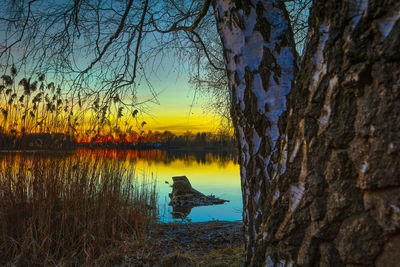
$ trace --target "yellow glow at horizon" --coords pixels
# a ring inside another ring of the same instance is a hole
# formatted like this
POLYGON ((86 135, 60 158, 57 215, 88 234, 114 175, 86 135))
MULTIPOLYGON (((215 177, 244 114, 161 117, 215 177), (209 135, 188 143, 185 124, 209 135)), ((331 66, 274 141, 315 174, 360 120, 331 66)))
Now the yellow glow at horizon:
POLYGON ((142 119, 147 123, 144 129, 161 132, 170 131, 176 134, 182 134, 189 130, 194 133, 201 132, 215 132, 220 120, 221 119, 210 113, 206 114, 199 104, 192 107, 192 108, 186 103, 179 103, 175 104, 168 101, 162 101, 160 105, 155 105, 149 108, 149 114, 144 114, 142 119))
POLYGON ((215 132, 216 125, 215 122, 215 118, 208 116, 193 116, 187 117, 176 115, 165 116, 165 115, 160 116, 154 115, 153 117, 143 118, 148 123, 144 128, 148 130, 162 132, 166 131, 170 131, 176 134, 183 134, 187 131, 191 131, 192 133, 203 132, 215 132))

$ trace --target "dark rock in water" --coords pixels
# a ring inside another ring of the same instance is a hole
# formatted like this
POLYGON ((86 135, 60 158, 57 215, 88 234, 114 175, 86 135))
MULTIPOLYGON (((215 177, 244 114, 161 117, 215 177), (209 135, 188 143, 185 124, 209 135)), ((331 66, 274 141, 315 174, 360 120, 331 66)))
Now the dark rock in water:
POLYGON ((207 196, 196 190, 192 187, 187 177, 185 176, 177 176, 172 178, 173 180, 172 191, 169 195, 171 201, 169 205, 176 207, 185 207, 204 206, 209 205, 222 204, 230 201, 217 198, 213 195, 207 196))

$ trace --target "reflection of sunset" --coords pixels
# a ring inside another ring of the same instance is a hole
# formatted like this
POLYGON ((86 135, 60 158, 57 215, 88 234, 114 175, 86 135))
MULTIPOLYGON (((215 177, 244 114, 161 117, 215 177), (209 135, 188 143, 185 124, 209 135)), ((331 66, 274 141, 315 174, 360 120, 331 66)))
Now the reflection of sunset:
MULTIPOLYGON (((150 150, 141 151, 133 150, 118 150, 112 149, 108 150, 100 149, 93 150, 83 149, 78 149, 77 154, 81 155, 101 157, 110 164, 122 164, 126 169, 133 168, 140 179, 142 177, 148 180, 157 179, 157 190, 159 194, 160 207, 168 207, 169 199, 168 193, 171 193, 172 176, 187 176, 194 188, 207 195, 212 194, 230 201, 223 205, 209 206, 201 208, 194 208, 189 217, 194 221, 204 221, 212 218, 222 220, 241 220, 242 216, 241 212, 242 208, 241 190, 240 183, 239 166, 236 162, 236 156, 229 154, 202 153, 189 155, 185 153, 150 150)), ((164 216, 166 221, 173 220, 168 211, 164 216)))
MULTIPOLYGON (((9 172, 18 173, 21 165, 28 166, 34 166, 35 162, 42 162, 48 165, 51 161, 57 160, 62 165, 87 167, 90 171, 99 172, 104 167, 118 169, 120 177, 125 177, 129 173, 134 173, 139 183, 143 179, 147 185, 155 179, 157 180, 157 189, 161 206, 168 206, 169 200, 168 194, 171 192, 172 176, 187 176, 195 189, 207 195, 213 194, 231 202, 219 206, 193 209, 191 214, 193 220, 202 221, 209 219, 207 216, 223 220, 240 220, 242 206, 239 171, 239 166, 236 162, 236 156, 228 153, 192 153, 176 151, 172 152, 156 150, 129 150, 107 149, 78 149, 68 154, 31 152, 0 153, 0 170, 9 172)), ((30 177, 30 168, 27 168, 26 177, 30 177)), ((71 179, 78 178, 71 175, 71 179)))
POLYGON ((28 163, 34 161, 36 157, 47 158, 52 158, 56 157, 63 158, 75 158, 83 162, 90 164, 99 161, 104 161, 110 164, 116 163, 121 164, 127 168, 139 168, 143 171, 156 167, 156 170, 162 170, 171 173, 171 177, 176 176, 183 175, 186 170, 193 168, 193 166, 198 166, 196 172, 205 174, 223 172, 223 174, 228 176, 232 173, 237 174, 239 168, 236 162, 236 155, 228 153, 224 154, 205 152, 191 154, 187 152, 171 152, 159 150, 131 150, 109 149, 88 149, 82 148, 68 154, 48 153, 40 153, 36 152, 28 153, 17 152, 11 153, 0 153, 0 162, 10 161, 15 163, 15 167, 22 160, 28 163))
POLYGON ((203 152, 195 154, 188 154, 188 152, 171 152, 159 150, 130 150, 108 149, 77 149, 76 154, 75 155, 79 157, 97 158, 101 158, 104 160, 116 160, 120 162, 124 162, 129 165, 133 162, 137 165, 144 166, 143 164, 155 165, 159 168, 166 167, 170 169, 172 165, 177 170, 184 170, 196 164, 202 165, 206 168, 199 168, 199 172, 210 172, 217 171, 222 168, 226 170, 232 169, 233 172, 237 173, 236 157, 235 155, 228 153, 223 156, 217 153, 207 153, 203 152))

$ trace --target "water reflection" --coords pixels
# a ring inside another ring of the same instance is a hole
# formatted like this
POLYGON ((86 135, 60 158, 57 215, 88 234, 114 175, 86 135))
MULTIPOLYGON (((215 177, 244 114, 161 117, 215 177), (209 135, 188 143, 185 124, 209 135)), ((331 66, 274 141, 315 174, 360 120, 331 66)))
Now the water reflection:
POLYGON ((74 153, 66 154, 61 153, 25 152, 0 152, 0 166, 3 171, 5 164, 18 168, 19 161, 32 162, 37 157, 57 157, 64 158, 73 157, 89 165, 104 162, 108 165, 117 164, 128 170, 134 170, 140 179, 150 180, 157 179, 157 186, 160 211, 160 221, 171 221, 179 219, 185 219, 193 221, 222 220, 242 220, 242 206, 239 167, 236 161, 236 154, 224 152, 206 152, 198 151, 194 152, 180 151, 142 150, 93 149, 77 149, 74 153), (171 192, 172 176, 184 176, 188 177, 194 188, 206 195, 211 195, 231 201, 222 205, 204 206, 190 208, 174 207, 169 206, 169 196, 171 192))
POLYGON ((201 151, 192 151, 174 150, 170 151, 160 150, 130 150, 108 149, 87 149, 83 148, 76 150, 76 155, 95 156, 99 156, 110 159, 114 159, 132 161, 146 160, 146 161, 166 164, 170 164, 177 160, 182 160, 188 164, 195 162, 198 164, 207 164, 218 163, 218 165, 223 166, 230 162, 237 164, 237 158, 236 153, 224 151, 211 151, 207 152, 201 151))
POLYGON ((173 219, 179 219, 186 220, 192 209, 192 208, 200 206, 207 206, 224 204, 225 202, 229 202, 229 200, 225 200, 218 198, 213 195, 205 195, 194 188, 192 186, 189 180, 186 176, 176 176, 171 178, 173 179, 172 190, 169 196, 171 200, 169 204, 173 208, 172 213, 173 219))
POLYGON ((188 220, 188 217, 190 213, 193 208, 194 207, 188 207, 176 206, 172 206, 172 210, 171 215, 172 213, 172 218, 176 220, 181 220, 183 221, 188 220))

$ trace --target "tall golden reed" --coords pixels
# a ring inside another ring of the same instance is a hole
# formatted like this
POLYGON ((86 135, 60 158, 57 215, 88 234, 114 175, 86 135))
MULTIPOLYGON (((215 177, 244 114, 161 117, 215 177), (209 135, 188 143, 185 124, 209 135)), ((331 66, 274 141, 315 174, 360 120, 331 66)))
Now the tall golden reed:
POLYGON ((120 246, 123 241, 129 240, 140 245, 140 241, 154 222, 157 216, 155 182, 151 181, 147 185, 139 183, 134 171, 129 171, 117 162, 110 164, 99 157, 76 156, 72 157, 58 156, 54 154, 40 155, 32 155, 8 154, 0 157, 0 265, 7 264, 18 265, 73 265, 80 264, 91 265, 120 246))

